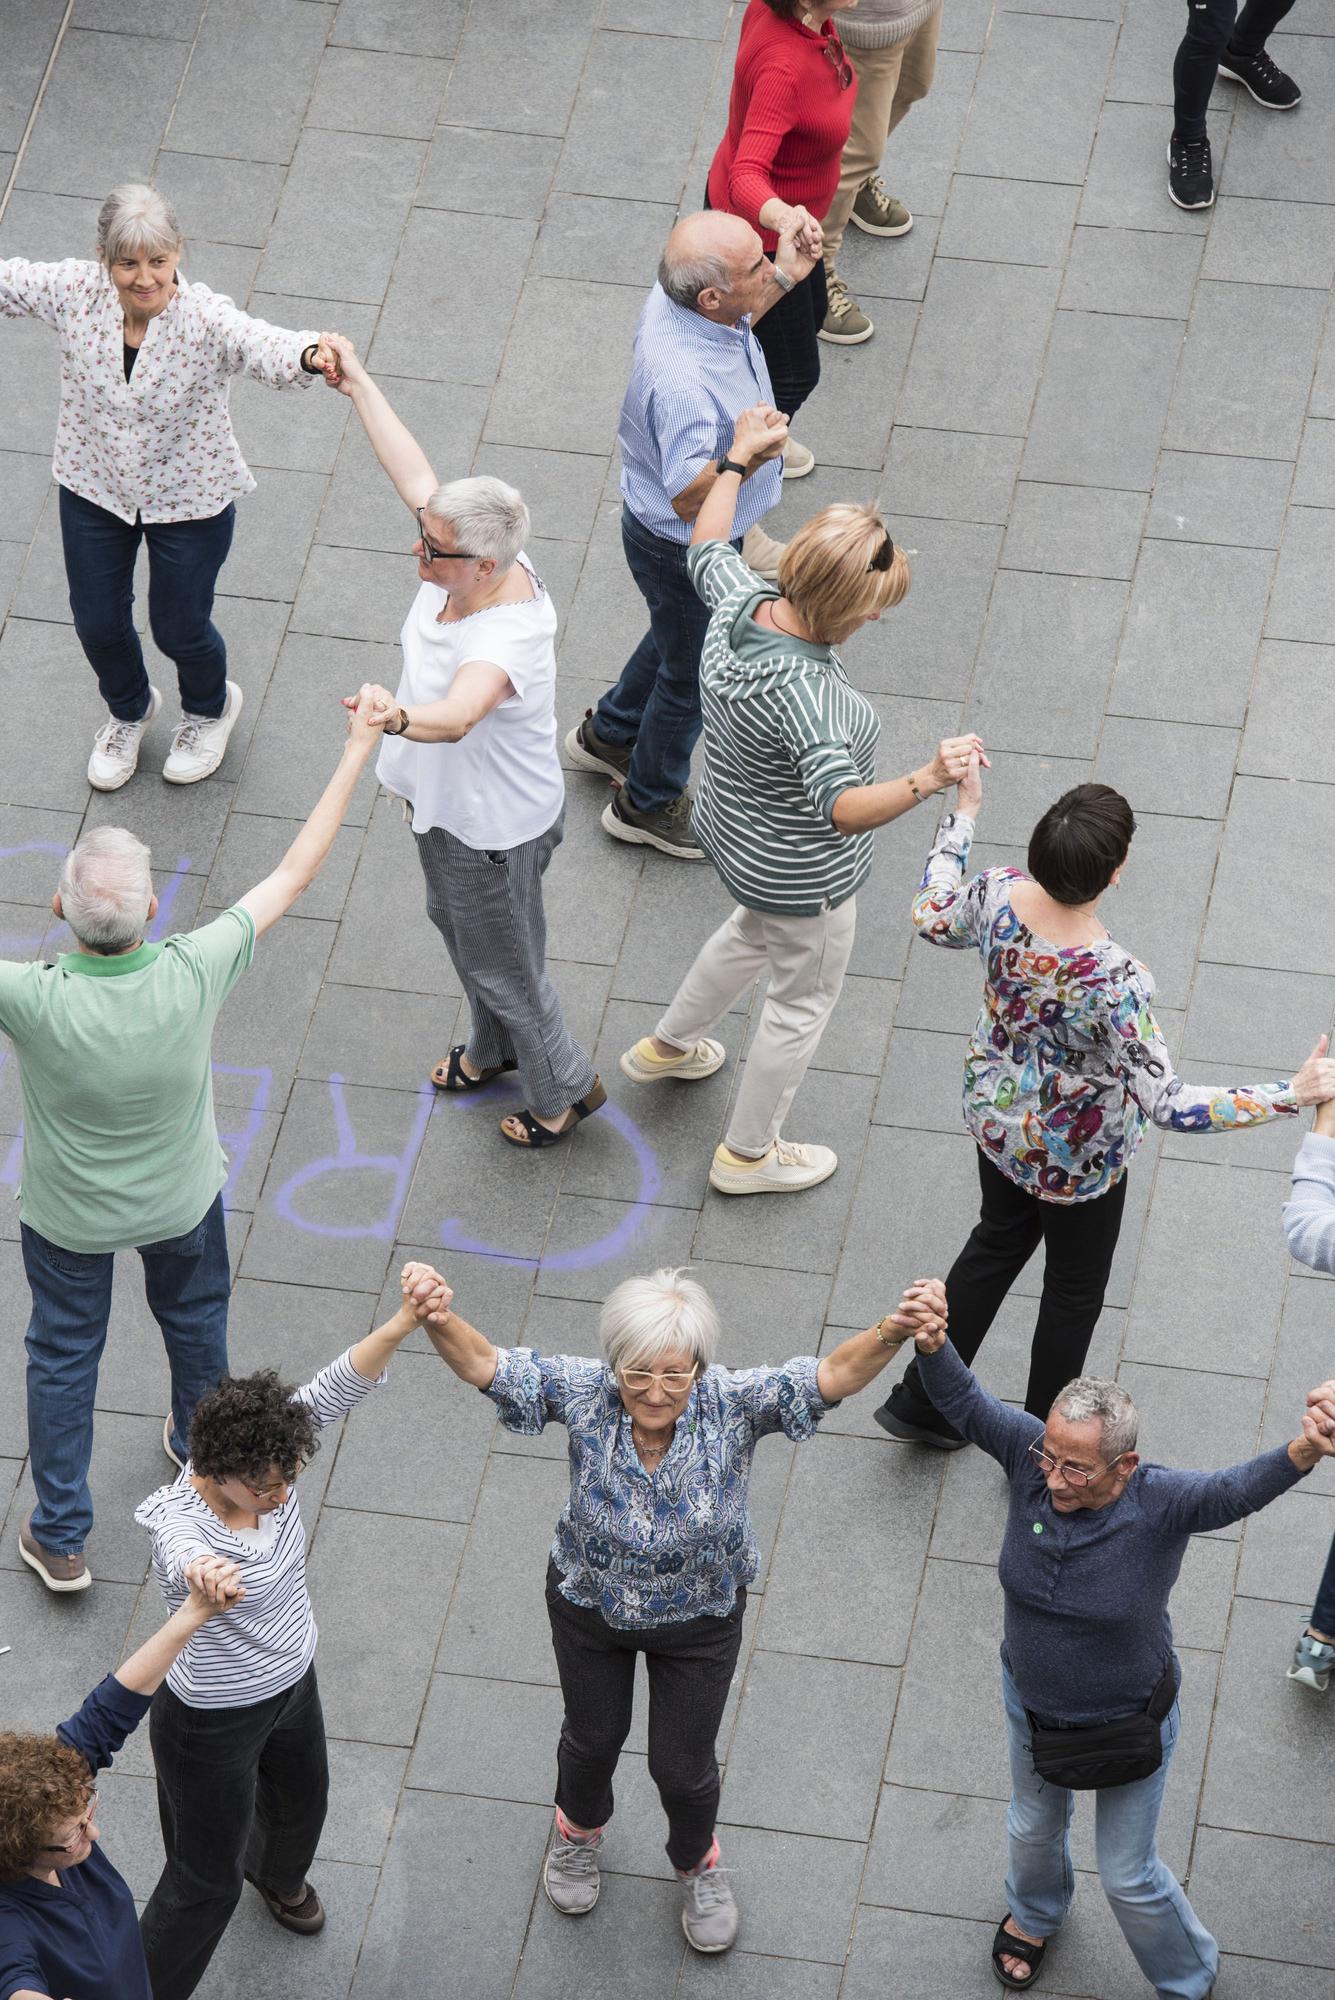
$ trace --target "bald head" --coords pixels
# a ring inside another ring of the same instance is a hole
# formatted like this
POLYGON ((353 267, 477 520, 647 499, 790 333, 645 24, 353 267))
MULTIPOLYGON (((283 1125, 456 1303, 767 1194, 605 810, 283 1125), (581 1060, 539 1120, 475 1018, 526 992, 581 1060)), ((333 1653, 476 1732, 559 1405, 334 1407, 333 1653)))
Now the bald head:
POLYGON ((741 317, 727 314, 725 299, 762 256, 760 237, 741 217, 718 211, 701 211, 682 218, 670 233, 660 261, 658 279, 666 295, 678 305, 711 318, 741 317), (714 294, 702 304, 701 293, 714 294))

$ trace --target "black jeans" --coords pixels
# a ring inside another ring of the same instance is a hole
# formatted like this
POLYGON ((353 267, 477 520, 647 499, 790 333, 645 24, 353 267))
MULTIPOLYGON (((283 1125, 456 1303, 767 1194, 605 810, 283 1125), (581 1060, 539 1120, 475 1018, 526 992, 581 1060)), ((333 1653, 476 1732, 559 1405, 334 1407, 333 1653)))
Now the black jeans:
POLYGON ((326 1815, 328 1792, 327 1749, 314 1664, 289 1690, 254 1705, 206 1710, 185 1705, 165 1684, 156 1692, 149 1717, 166 1863, 140 1921, 154 2000, 189 2000, 203 1975, 241 1895, 245 1875, 285 1897, 297 1898, 314 1857, 326 1815))
MULTIPOLYGON (((982 1197, 980 1217, 946 1279, 950 1339, 965 1362, 971 1363, 1013 1283, 1041 1241, 1045 1247, 1044 1279, 1032 1347, 1025 1410, 1045 1421, 1056 1395, 1082 1368, 1101 1309, 1122 1220, 1128 1178, 1125 1174, 1105 1193, 1089 1201, 1068 1204, 1044 1200, 1011 1182, 980 1150, 977 1155, 982 1197)), ((886 1407, 903 1420, 955 1437, 959 1434, 936 1411, 922 1385, 915 1358, 891 1394, 886 1407)))
POLYGON ((693 1869, 711 1849, 718 1806, 720 1781, 714 1746, 740 1648, 746 1592, 740 1588, 733 1612, 726 1617, 706 1616, 644 1630, 621 1630, 608 1624, 599 1612, 573 1605, 559 1591, 556 1567, 549 1563, 546 1596, 565 1712, 558 1748, 557 1806, 574 1825, 593 1830, 611 1819, 614 1804, 612 1778, 631 1723, 636 1654, 645 1655, 649 1687, 648 1766, 670 1823, 666 1851, 674 1869, 693 1869))
POLYGON ((828 294, 824 264, 818 259, 810 274, 768 310, 755 326, 755 336, 764 354, 771 380, 774 406, 792 419, 819 383, 821 369, 818 333, 828 311, 828 294))
POLYGON ((1295 0, 1247 0, 1240 10, 1236 0, 1188 0, 1188 28, 1174 61, 1174 135, 1180 139, 1200 138, 1206 134, 1206 111, 1220 60, 1229 47, 1239 56, 1259 54, 1269 36, 1291 8, 1295 0))
POLYGON ((1335 1637, 1335 1539, 1333 1539, 1310 1621, 1313 1628, 1335 1637))

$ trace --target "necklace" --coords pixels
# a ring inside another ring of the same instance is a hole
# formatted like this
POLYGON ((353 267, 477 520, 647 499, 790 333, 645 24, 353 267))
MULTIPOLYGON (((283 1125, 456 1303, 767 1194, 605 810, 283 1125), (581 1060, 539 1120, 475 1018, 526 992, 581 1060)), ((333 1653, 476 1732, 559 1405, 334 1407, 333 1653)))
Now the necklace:
POLYGON ((661 1459, 666 1453, 669 1448, 669 1444, 659 1444, 648 1441, 639 1433, 632 1421, 632 1439, 640 1456, 661 1459))

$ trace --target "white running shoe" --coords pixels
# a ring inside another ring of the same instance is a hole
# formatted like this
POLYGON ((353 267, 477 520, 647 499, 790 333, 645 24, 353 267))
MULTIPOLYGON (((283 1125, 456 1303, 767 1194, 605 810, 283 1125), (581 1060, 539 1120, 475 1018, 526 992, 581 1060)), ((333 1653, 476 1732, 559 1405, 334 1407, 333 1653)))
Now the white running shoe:
POLYGON ((243 693, 238 684, 229 680, 225 682, 227 699, 222 715, 217 718, 208 718, 184 712, 175 732, 162 775, 167 782, 175 784, 192 784, 207 778, 217 769, 223 758, 230 735, 243 706, 243 693))
POLYGON ((150 687, 150 706, 140 721, 128 722, 112 717, 97 732, 87 768, 87 781, 91 787, 103 792, 115 791, 125 785, 136 770, 144 731, 156 716, 162 704, 162 694, 154 687, 150 687))
POLYGON ((817 1185, 830 1177, 838 1166, 837 1154, 830 1148, 778 1139, 764 1158, 754 1162, 743 1159, 722 1145, 717 1148, 709 1172, 709 1184, 720 1192, 730 1195, 798 1191, 817 1185))

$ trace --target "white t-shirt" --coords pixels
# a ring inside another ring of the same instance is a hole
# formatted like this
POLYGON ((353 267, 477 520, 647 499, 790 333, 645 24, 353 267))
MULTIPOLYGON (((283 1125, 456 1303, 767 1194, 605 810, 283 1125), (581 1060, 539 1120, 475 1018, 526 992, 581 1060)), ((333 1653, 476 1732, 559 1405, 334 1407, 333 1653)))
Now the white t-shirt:
POLYGON ((503 669, 515 691, 456 743, 421 743, 386 736, 377 761, 377 776, 385 788, 411 802, 414 833, 441 827, 473 849, 493 851, 515 847, 544 833, 558 817, 564 801, 564 780, 558 757, 555 711, 555 611, 544 587, 521 552, 518 561, 531 580, 534 595, 526 601, 495 605, 455 622, 439 623, 449 592, 423 581, 400 632, 404 664, 396 699, 408 706, 443 700, 464 663, 484 661, 503 669))

